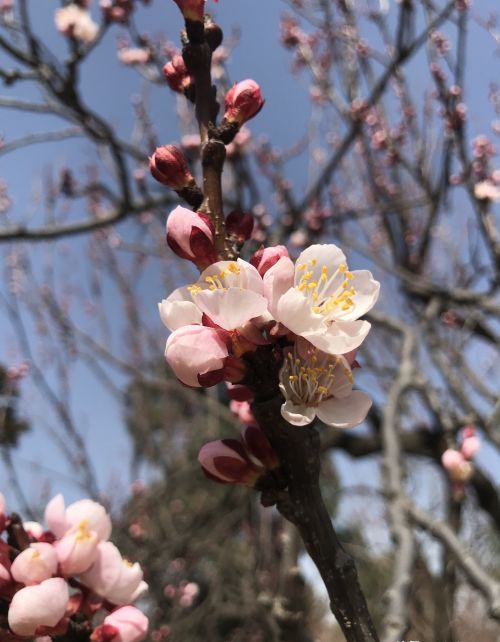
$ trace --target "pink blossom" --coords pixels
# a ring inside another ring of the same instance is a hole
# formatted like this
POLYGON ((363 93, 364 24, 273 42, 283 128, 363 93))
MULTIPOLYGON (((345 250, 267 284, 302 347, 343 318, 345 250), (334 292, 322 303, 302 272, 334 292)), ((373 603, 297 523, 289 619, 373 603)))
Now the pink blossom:
POLYGON ((92 634, 91 638, 92 642, 139 642, 146 637, 149 624, 148 618, 138 609, 132 606, 124 606, 117 609, 111 613, 104 619, 103 624, 96 628, 92 634))
POLYGON ((58 538, 63 537, 70 529, 77 528, 84 522, 86 526, 90 531, 94 531, 100 540, 107 540, 110 536, 112 527, 111 520, 104 507, 100 504, 89 499, 85 499, 77 501, 71 504, 65 509, 64 497, 60 494, 52 499, 48 504, 45 511, 45 520, 50 530, 58 538))
POLYGON ((469 480, 473 473, 473 469, 470 463, 466 461, 462 453, 454 449, 448 449, 442 454, 441 461, 443 466, 447 471, 451 479, 456 482, 464 482, 469 480))
POLYGON ((44 528, 40 523, 33 521, 23 522, 23 527, 26 532, 32 539, 39 540, 43 536, 44 532, 44 528))
POLYGON ((124 559, 115 545, 110 542, 100 542, 97 548, 97 557, 90 569, 81 575, 81 582, 102 597, 117 605, 129 604, 139 597, 147 589, 147 585, 143 580, 143 571, 138 563, 133 564, 124 559))
POLYGON ((465 459, 470 460, 474 458, 480 449, 480 442, 476 435, 474 426, 468 425, 464 427, 462 438, 462 442, 460 448, 461 453, 465 459))
POLYGON ((226 330, 233 330, 242 326, 252 319, 267 312, 267 301, 264 295, 264 285, 258 272, 253 266, 240 259, 236 261, 220 261, 211 265, 202 272, 198 281, 190 286, 177 289, 166 299, 159 304, 161 320, 171 331, 184 325, 200 323, 203 314, 207 315, 215 324, 226 330))
POLYGON ((477 199, 482 200, 490 200, 494 202, 500 202, 500 187, 488 180, 487 180, 476 183, 474 186, 474 193, 477 199))
POLYGON ((285 399, 281 409, 282 416, 291 424, 301 426, 311 423, 316 416, 326 424, 340 428, 349 428, 357 425, 364 420, 372 404, 368 395, 361 391, 352 391, 353 379, 351 369, 347 360, 340 356, 334 356, 322 352, 302 338, 298 338, 295 345, 285 351, 285 358, 280 373, 280 389, 285 399))
POLYGON ((168 339, 165 350, 165 357, 178 379, 186 385, 194 387, 200 387, 207 376, 216 373, 220 373, 219 381, 221 381, 226 360, 229 355, 227 342, 222 333, 215 329, 197 325, 188 325, 175 330, 168 339))
POLYGON ((25 637, 34 637, 37 628, 42 626, 53 627, 64 617, 69 600, 69 591, 67 583, 61 578, 50 578, 35 586, 29 586, 21 589, 13 596, 8 613, 8 621, 10 629, 17 635, 25 637))
POLYGON ((336 245, 313 245, 301 253, 295 265, 288 257, 283 257, 263 275, 265 290, 269 303, 269 309, 275 320, 280 322, 292 332, 303 337, 323 352, 335 355, 347 353, 359 347, 371 328, 370 323, 357 319, 372 308, 378 298, 380 285, 368 270, 349 271, 344 253, 336 245))
POLYGON ((87 43, 91 42, 96 38, 98 30, 98 25, 93 21, 89 12, 75 4, 70 4, 57 10, 55 14, 55 23, 58 30, 62 33, 68 36, 87 43))
POLYGON ((26 585, 37 584, 52 577, 56 573, 58 565, 58 560, 56 552, 53 546, 47 543, 32 543, 29 547, 20 553, 14 560, 11 567, 11 575, 16 581, 26 585))
POLYGON ((126 65, 143 65, 149 62, 151 53, 148 49, 140 48, 123 48, 118 53, 118 58, 120 62, 126 65))
POLYGON ((62 573, 67 576, 79 574, 89 569, 95 560, 97 555, 97 547, 100 541, 99 537, 95 531, 90 529, 86 520, 82 520, 79 525, 71 529, 59 540, 55 544, 57 555, 61 568, 62 573))

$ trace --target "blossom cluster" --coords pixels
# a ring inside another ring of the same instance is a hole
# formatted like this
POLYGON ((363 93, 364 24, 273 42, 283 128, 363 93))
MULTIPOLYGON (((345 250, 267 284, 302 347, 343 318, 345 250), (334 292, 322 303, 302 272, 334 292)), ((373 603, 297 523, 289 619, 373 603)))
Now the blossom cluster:
MULTIPOLYGON (((275 345, 280 351, 282 362, 279 386, 285 400, 282 407, 282 416, 293 425, 310 424, 316 416, 329 425, 345 428, 356 425, 364 419, 372 402, 364 392, 352 390, 354 354, 368 333, 371 324, 359 318, 376 303, 380 285, 367 270, 349 271, 344 253, 336 245, 315 245, 302 252, 294 264, 283 246, 262 248, 249 260, 217 261, 208 265, 195 283, 179 288, 159 304, 161 320, 172 333, 167 341, 165 356, 180 381, 190 387, 209 386, 220 382, 243 383, 249 372, 245 357, 261 346, 275 345)), ((193 260, 202 257, 208 261, 213 252, 213 231, 202 216, 178 207, 167 224, 167 238, 172 249, 180 248, 179 255, 193 260), (198 238, 203 236, 203 248, 198 255, 196 248, 202 245, 198 238)))
POLYGON ((92 642, 139 642, 147 635, 148 619, 139 609, 131 605, 147 588, 141 567, 123 558, 117 547, 109 539, 112 527, 111 519, 103 506, 89 499, 78 500, 66 507, 62 495, 58 495, 49 502, 45 510, 46 528, 36 521, 21 523, 17 515, 7 515, 4 496, 0 495, 0 533, 8 534, 8 543, 0 538, 0 599, 8 604, 7 616, 9 629, 6 639, 13 640, 29 638, 35 636, 59 636, 68 632, 75 623, 87 621, 92 642), (99 625, 92 629, 92 619, 100 610, 107 613, 99 625))
POLYGON ((480 448, 480 443, 473 425, 468 425, 463 428, 460 442, 458 448, 449 448, 444 451, 441 458, 441 462, 448 475, 453 487, 454 493, 456 497, 462 497, 465 483, 470 480, 474 472, 472 461, 477 454, 480 448))

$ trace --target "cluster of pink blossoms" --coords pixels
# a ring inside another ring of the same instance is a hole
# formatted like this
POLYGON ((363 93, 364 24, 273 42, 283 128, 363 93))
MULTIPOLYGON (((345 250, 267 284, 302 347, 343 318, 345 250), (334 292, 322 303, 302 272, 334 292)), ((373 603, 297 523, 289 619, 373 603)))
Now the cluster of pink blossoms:
POLYGON ((461 439, 458 448, 448 448, 442 455, 441 462, 448 474, 449 478, 452 483, 455 496, 460 497, 463 495, 465 484, 472 476, 474 472, 472 461, 477 454, 480 448, 480 442, 476 434, 475 428, 471 425, 468 425, 463 428, 461 439))
POLYGON ((2 632, 2 640, 19 640, 36 637, 65 635, 76 622, 79 628, 86 626, 93 642, 140 642, 147 635, 148 619, 140 610, 130 604, 147 590, 141 567, 123 558, 116 546, 109 541, 112 526, 110 518, 103 506, 88 499, 80 500, 66 507, 62 495, 58 495, 49 502, 45 511, 46 530, 39 522, 26 522, 22 525, 17 515, 6 515, 4 498, 0 494, 0 533, 8 534, 8 543, 0 538, 0 600, 8 605, 7 615, 9 632, 2 632), (100 610, 108 613, 95 628, 91 621, 100 610))
MULTIPOLYGON (((295 265, 284 246, 259 249, 249 261, 216 261, 204 269, 196 282, 176 290, 159 304, 161 320, 172 333, 167 341, 165 356, 180 381, 191 387, 210 386, 220 382, 245 383, 248 366, 244 356, 261 346, 275 344, 282 358, 279 386, 284 398, 281 414, 289 423, 300 426, 311 423, 317 415, 325 424, 345 428, 359 424, 365 417, 372 402, 364 392, 352 390, 354 354, 370 330, 370 323, 359 318, 375 304, 379 293, 379 284, 367 270, 349 271, 344 254, 336 245, 313 245, 299 255, 295 265)), ((177 207, 167 222, 167 238, 171 247, 180 248, 183 257, 196 261, 213 255, 213 232, 205 216, 177 207), (204 250, 197 256, 197 247, 204 250)))

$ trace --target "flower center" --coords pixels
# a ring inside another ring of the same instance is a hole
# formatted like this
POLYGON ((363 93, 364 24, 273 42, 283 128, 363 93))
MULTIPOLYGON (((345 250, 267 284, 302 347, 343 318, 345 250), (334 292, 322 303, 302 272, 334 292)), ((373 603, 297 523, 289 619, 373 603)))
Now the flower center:
POLYGON ((352 298, 356 294, 356 290, 350 283, 355 276, 348 269, 347 265, 343 263, 330 275, 328 266, 322 265, 320 277, 314 280, 316 264, 316 259, 313 259, 307 263, 303 263, 297 266, 298 270, 303 273, 296 288, 308 298, 312 311, 317 314, 327 315, 333 311, 341 310, 345 312, 356 305, 352 298), (334 281, 340 273, 345 277, 340 286, 335 289, 333 293, 331 292, 334 281))
POLYGON ((225 282, 226 276, 233 275, 239 276, 241 274, 241 270, 237 263, 233 261, 228 264, 228 266, 217 274, 206 276, 204 279, 206 286, 204 285, 194 284, 187 287, 188 290, 193 297, 204 289, 209 289, 210 291, 221 290, 227 290, 227 285, 225 282))
MULTIPOLYGON (((289 352, 283 366, 283 377, 295 403, 302 404, 311 407, 318 406, 323 399, 333 396, 332 388, 335 384, 336 376, 335 369, 342 361, 341 357, 328 355, 321 353, 315 348, 307 358, 300 357, 294 347, 294 352, 289 352)), ((350 368, 344 367, 344 373, 352 384, 352 374, 350 368)))

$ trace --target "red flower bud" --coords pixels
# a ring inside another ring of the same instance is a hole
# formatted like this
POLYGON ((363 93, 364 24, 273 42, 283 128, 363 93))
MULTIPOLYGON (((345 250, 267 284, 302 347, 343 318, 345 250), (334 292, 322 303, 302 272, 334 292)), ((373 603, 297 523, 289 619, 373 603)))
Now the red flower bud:
POLYGON ((253 216, 249 213, 247 213, 236 210, 231 212, 226 219, 226 230, 228 234, 235 237, 241 243, 249 239, 252 233, 254 224, 253 216))
POLYGON ((271 247, 267 247, 261 246, 254 254, 249 261, 258 271, 262 278, 266 272, 277 263, 280 258, 289 256, 287 248, 281 245, 271 247))
POLYGON ((156 149, 150 160, 150 171, 154 178, 161 183, 177 191, 194 184, 194 179, 190 172, 180 149, 173 145, 165 145, 156 149))
POLYGON ((214 247, 214 230, 213 225, 209 217, 202 213, 196 213, 186 208, 179 206, 169 214, 166 226, 166 238, 169 246, 179 257, 193 261, 201 270, 217 260, 214 247))
POLYGON ((182 94, 186 88, 192 83, 192 79, 187 70, 184 60, 181 55, 175 55, 172 60, 164 65, 163 72, 170 88, 174 91, 182 94))
POLYGON ((248 425, 241 430, 241 434, 244 446, 250 459, 257 465, 262 465, 267 469, 271 469, 275 468, 279 465, 279 461, 270 444, 267 438, 259 427, 255 425, 248 425))
POLYGON ((173 0, 177 5, 181 11, 185 19, 198 22, 203 21, 204 16, 204 12, 205 0, 173 0))
POLYGON ((264 102, 259 85, 251 79, 247 79, 236 84, 230 89, 225 98, 225 112, 224 117, 227 122, 235 122, 240 125, 254 117, 262 108, 264 102))
POLYGON ((253 487, 265 470, 261 467, 257 466, 252 463, 246 452, 244 447, 240 441, 233 439, 225 439, 207 443, 201 449, 198 456, 198 460, 202 467, 203 471, 208 478, 221 483, 238 483, 253 487))

